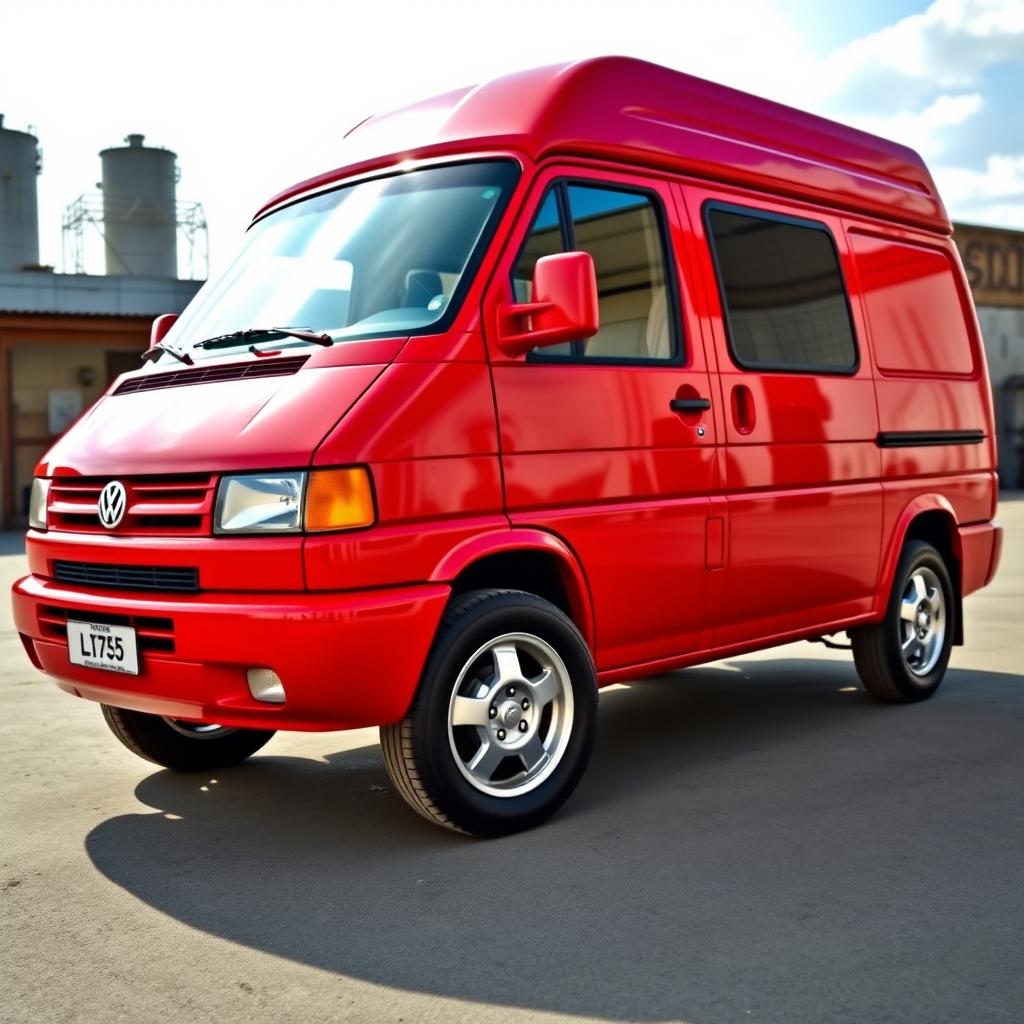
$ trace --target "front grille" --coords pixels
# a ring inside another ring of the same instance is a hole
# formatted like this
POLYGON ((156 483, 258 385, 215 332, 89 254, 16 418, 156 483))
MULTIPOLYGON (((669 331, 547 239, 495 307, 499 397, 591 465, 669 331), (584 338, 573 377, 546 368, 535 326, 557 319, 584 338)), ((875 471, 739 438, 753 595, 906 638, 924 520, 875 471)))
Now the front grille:
POLYGON ((174 652, 175 648, 173 619, 163 617, 121 615, 72 609, 51 605, 40 605, 38 613, 38 619, 41 632, 44 637, 67 642, 67 624, 69 620, 130 627, 135 629, 139 650, 174 652))
POLYGON ((258 358, 242 363, 215 364, 208 367, 197 367, 181 370, 147 374, 126 379, 113 392, 114 396, 182 386, 244 379, 263 378, 295 374, 308 361, 308 356, 281 358, 258 358))
POLYGON ((60 582, 104 588, 194 593, 199 590, 198 569, 187 567, 145 566, 100 564, 55 560, 53 564, 53 577, 60 582))
POLYGON ((217 480, 216 476, 208 474, 158 477, 119 478, 126 490, 126 511, 122 520, 113 530, 108 530, 99 522, 98 503, 101 489, 114 478, 59 477, 52 479, 49 492, 48 523, 51 529, 81 533, 98 533, 118 535, 206 535, 211 533, 212 510, 217 480))

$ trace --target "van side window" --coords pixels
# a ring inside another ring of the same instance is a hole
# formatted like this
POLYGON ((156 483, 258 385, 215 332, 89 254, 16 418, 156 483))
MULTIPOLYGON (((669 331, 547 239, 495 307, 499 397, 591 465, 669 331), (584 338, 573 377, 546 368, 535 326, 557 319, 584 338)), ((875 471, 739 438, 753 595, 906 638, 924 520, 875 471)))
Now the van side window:
POLYGON ((673 312, 663 218, 650 193, 563 182, 555 185, 547 192, 511 276, 517 302, 529 301, 534 266, 540 257, 559 251, 585 251, 591 253, 596 269, 599 299, 600 329, 592 338, 533 351, 531 359, 634 362, 669 361, 678 355, 678 329, 673 312))
POLYGON ((824 224, 710 204, 704 211, 715 261, 731 353, 742 368, 804 372, 851 373, 857 369, 858 359, 846 293, 833 240, 824 224))

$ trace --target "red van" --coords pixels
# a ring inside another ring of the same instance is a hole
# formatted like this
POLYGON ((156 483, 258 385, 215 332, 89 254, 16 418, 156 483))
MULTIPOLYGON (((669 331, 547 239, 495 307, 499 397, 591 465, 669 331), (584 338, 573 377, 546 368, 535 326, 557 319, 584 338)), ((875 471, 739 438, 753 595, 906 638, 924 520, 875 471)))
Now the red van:
POLYGON ((279 729, 332 730, 379 725, 388 772, 401 795, 429 821, 472 834, 497 835, 534 825, 553 812, 577 785, 592 750, 598 687, 791 641, 847 632, 863 685, 883 701, 917 702, 934 694, 963 635, 961 599, 991 581, 1000 550, 993 415, 983 347, 947 215, 922 159, 903 146, 635 59, 606 58, 519 73, 362 122, 347 138, 345 166, 285 190, 257 213, 238 259, 177 318, 159 317, 141 369, 123 376, 40 462, 32 494, 27 576, 14 585, 14 616, 29 658, 69 693, 100 702, 113 734, 138 755, 174 770, 216 769, 251 756, 279 729))

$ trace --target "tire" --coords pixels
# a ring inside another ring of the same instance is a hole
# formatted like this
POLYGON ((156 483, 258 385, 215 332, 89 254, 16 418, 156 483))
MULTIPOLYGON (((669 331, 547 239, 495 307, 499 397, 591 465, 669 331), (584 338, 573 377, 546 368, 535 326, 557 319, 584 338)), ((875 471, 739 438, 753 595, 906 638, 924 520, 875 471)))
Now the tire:
POLYGON ((946 672, 955 633, 957 608, 951 577, 942 555, 933 546, 922 541, 909 541, 902 551, 885 615, 880 622, 850 632, 856 668, 864 687, 880 701, 910 704, 924 700, 936 693, 946 672))
POLYGON ((274 731, 239 729, 182 722, 154 715, 105 705, 101 705, 104 718, 111 731, 124 746, 143 759, 174 771, 189 772, 225 768, 239 763, 263 747, 273 735, 274 731))
POLYGON ((597 694, 595 669, 587 645, 572 621, 555 606, 536 596, 518 590, 474 591, 457 598, 444 616, 411 708, 402 721, 380 728, 385 765, 395 788, 412 808, 434 824, 472 835, 494 837, 532 828, 553 814, 576 788, 590 758, 596 726, 597 694))

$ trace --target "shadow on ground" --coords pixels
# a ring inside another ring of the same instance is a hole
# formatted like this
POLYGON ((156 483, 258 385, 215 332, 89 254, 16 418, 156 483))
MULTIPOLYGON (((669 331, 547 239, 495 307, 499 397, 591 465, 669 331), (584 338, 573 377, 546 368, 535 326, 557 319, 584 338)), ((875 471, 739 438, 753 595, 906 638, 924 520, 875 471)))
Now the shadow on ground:
POLYGON ((144 902, 198 929, 295 961, 388 986, 491 1004, 627 1020, 737 1021, 1003 1019, 1000 1007, 1021 1006, 1021 784, 1024 766, 1024 680, 1016 676, 952 670, 938 698, 914 707, 881 707, 860 693, 851 666, 841 661, 772 660, 696 669, 602 694, 598 751, 580 791, 548 826, 507 840, 480 842, 444 833, 413 816, 390 789, 376 746, 308 760, 261 756, 214 779, 156 773, 139 784, 137 797, 159 812, 119 817, 101 824, 85 840, 97 869, 144 902))

